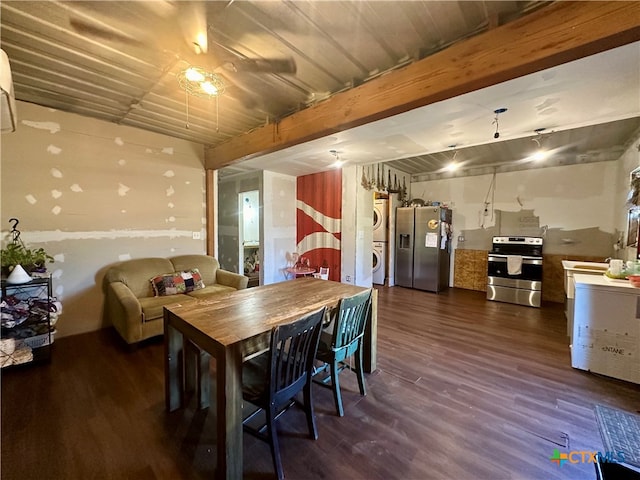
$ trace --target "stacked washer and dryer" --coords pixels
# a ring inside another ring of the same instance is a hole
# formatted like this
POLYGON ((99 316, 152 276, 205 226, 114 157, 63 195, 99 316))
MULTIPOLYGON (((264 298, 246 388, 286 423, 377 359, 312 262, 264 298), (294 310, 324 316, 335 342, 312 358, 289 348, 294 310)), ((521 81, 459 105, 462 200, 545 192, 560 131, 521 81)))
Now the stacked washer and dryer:
POLYGON ((373 284, 377 284, 384 285, 386 276, 388 231, 388 199, 374 199, 373 224, 373 253, 372 278, 373 284))

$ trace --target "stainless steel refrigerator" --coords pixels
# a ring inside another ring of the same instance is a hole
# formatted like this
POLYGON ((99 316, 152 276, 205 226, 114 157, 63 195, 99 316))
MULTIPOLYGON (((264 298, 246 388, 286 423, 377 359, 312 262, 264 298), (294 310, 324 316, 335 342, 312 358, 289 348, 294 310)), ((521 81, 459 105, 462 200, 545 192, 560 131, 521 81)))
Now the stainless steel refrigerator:
POLYGON ((395 284, 400 286, 435 292, 441 291, 447 288, 449 281, 452 222, 452 212, 448 208, 432 206, 423 207, 398 207, 396 211, 396 229, 395 284))

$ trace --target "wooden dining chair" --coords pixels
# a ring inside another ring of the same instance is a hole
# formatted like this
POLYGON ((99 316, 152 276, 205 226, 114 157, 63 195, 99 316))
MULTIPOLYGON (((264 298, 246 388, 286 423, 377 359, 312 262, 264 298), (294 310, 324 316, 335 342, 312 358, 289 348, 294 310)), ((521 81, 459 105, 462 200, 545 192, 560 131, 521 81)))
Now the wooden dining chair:
POLYGON ((325 306, 290 324, 275 326, 271 333, 269 351, 243 363, 243 399, 259 408, 243 420, 244 430, 269 443, 273 462, 279 480, 284 478, 276 429, 276 419, 286 410, 297 402, 295 398, 299 392, 303 391, 303 403, 310 435, 314 440, 318 437, 312 401, 312 372, 325 311, 325 306), (258 428, 251 427, 250 422, 261 411, 265 412, 266 424, 258 428))
POLYGON ((367 320, 370 316, 372 289, 353 296, 341 299, 334 318, 332 331, 322 331, 316 359, 324 362, 322 366, 314 370, 314 382, 332 388, 336 410, 339 417, 344 415, 339 382, 339 375, 342 370, 347 369, 354 371, 347 361, 351 356, 355 357, 355 370, 361 395, 366 395, 363 365, 363 338, 367 320))

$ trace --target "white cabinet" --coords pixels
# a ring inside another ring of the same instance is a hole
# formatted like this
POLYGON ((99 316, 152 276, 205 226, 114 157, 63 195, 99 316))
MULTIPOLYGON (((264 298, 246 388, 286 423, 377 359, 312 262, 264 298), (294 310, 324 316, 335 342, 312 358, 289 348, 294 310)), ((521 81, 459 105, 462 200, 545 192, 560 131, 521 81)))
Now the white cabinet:
POLYGON ((566 296, 565 311, 565 315, 567 319, 567 335, 570 339, 569 343, 572 344, 575 298, 575 285, 574 274, 597 275, 601 277, 608 267, 608 263, 586 262, 563 260, 562 263, 564 270, 564 288, 566 296))
POLYGON ((628 282, 611 280, 604 276, 577 274, 574 276, 575 286, 575 304, 571 353, 572 367, 590 371, 640 384, 640 290, 631 286, 628 282))

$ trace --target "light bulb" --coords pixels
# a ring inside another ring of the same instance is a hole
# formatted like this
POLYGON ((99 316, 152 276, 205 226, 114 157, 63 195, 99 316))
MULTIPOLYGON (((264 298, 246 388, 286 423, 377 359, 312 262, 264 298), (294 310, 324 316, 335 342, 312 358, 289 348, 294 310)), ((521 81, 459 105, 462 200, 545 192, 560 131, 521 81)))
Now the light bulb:
POLYGON ((546 152, 543 150, 539 150, 532 156, 533 160, 537 161, 541 161, 545 159, 547 156, 547 152, 546 152))
POLYGON ((185 76, 187 80, 194 82, 203 82, 205 79, 205 75, 198 70, 192 67, 189 67, 185 72, 185 76))
POLYGON ((200 84, 201 87, 203 91, 209 95, 215 95, 218 93, 218 89, 209 81, 205 81, 200 84))

